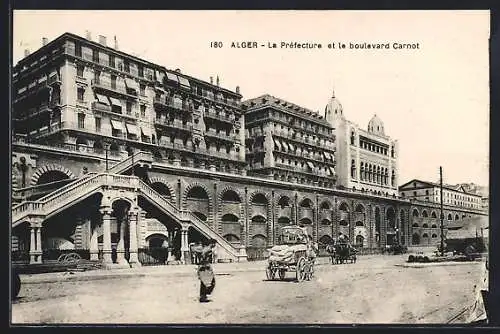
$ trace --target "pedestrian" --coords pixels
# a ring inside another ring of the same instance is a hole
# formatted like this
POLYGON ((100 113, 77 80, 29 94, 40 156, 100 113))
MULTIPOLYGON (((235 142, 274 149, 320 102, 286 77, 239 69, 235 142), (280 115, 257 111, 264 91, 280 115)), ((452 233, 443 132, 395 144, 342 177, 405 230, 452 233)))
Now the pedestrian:
POLYGON ((201 245, 194 246, 192 250, 199 255, 199 261, 197 273, 200 281, 200 291, 199 302, 209 302, 207 295, 210 295, 213 291, 215 287, 215 276, 211 264, 213 257, 213 251, 216 245, 216 240, 212 239, 206 241, 201 245))

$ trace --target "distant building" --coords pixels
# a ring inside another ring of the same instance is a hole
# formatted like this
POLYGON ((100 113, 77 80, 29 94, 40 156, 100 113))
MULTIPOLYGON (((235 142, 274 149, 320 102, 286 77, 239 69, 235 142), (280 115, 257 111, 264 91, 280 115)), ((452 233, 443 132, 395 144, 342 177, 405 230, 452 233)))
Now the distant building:
POLYGON ((397 186, 399 173, 397 160, 398 156, 398 145, 397 141, 386 135, 382 120, 375 114, 369 122, 367 130, 362 129, 356 124, 346 119, 341 104, 333 92, 329 102, 325 108, 325 117, 335 130, 336 139, 337 175, 337 184, 350 190, 368 192, 380 195, 397 195, 398 191, 397 186))
MULTIPOLYGON (((414 179, 406 183, 399 187, 400 196, 409 199, 431 202, 440 203, 440 185, 436 183, 414 179)), ((451 186, 447 185, 443 187, 443 204, 447 205, 473 209, 481 209, 483 204, 482 196, 473 193, 467 192, 463 185, 451 186)))

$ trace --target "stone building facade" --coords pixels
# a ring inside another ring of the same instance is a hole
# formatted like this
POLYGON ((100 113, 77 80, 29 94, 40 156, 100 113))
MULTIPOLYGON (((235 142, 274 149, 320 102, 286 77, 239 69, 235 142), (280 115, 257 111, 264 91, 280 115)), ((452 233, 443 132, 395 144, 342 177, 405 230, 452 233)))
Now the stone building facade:
POLYGON ((337 176, 337 185, 352 190, 393 196, 398 194, 398 145, 397 141, 386 135, 382 120, 375 114, 369 122, 367 130, 362 129, 356 124, 348 120, 344 113, 342 105, 333 92, 329 102, 325 108, 325 118, 335 130, 336 142, 337 176))

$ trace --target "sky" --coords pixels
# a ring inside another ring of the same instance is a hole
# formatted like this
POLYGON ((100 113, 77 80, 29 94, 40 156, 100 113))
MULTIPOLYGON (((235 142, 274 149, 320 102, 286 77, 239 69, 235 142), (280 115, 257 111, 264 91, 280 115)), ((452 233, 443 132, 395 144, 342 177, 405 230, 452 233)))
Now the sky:
POLYGON ((25 49, 35 50, 41 47, 42 36, 52 40, 65 32, 70 32, 84 37, 87 29, 96 41, 99 35, 107 36, 109 46, 117 36, 119 49, 147 60, 207 81, 218 76, 222 87, 235 90, 238 85, 244 100, 268 93, 323 114, 333 89, 342 104, 346 118, 365 129, 374 113, 384 122, 386 135, 399 140, 399 184, 415 179, 439 181, 439 166, 443 167, 443 182, 450 184, 471 182, 489 186, 489 70, 488 59, 489 11, 156 11, 46 11, 13 11, 13 64, 22 58, 25 49), (321 43, 322 49, 280 49, 281 42, 321 43), (389 44, 389 49, 350 49, 350 44, 389 44), (231 48, 231 42, 257 41, 258 48, 231 48), (393 43, 418 44, 418 49, 394 49, 393 43), (211 42, 222 42, 222 48, 210 47, 211 42), (277 44, 277 48, 267 48, 268 42, 277 44), (330 43, 336 44, 334 49, 327 48, 330 43), (346 45, 345 49, 339 49, 339 43, 346 45))

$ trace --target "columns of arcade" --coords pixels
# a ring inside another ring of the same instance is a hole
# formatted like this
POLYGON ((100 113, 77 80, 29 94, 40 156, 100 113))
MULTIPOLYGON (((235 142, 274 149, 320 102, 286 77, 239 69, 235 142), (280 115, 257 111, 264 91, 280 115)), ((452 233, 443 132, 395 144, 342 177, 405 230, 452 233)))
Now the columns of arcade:
POLYGON ((41 234, 42 226, 42 219, 36 218, 31 218, 29 223, 30 241, 29 255, 30 259, 30 264, 42 263, 42 238, 41 234))

